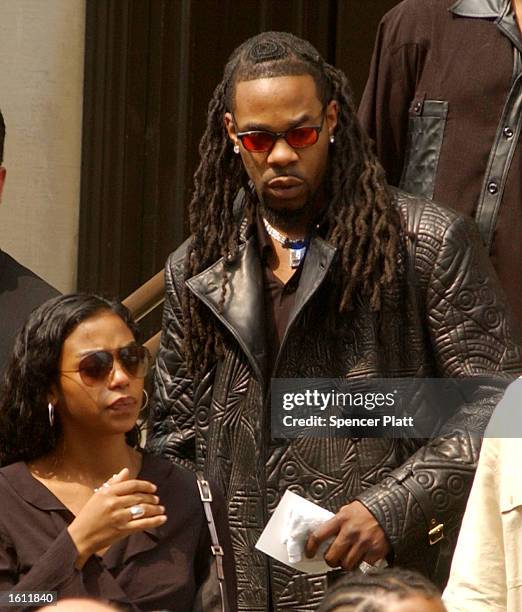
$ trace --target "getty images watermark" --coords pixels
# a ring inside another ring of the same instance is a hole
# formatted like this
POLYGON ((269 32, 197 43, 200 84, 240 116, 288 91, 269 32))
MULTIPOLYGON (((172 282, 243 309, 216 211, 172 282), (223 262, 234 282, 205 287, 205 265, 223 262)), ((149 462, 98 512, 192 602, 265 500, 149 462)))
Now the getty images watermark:
POLYGON ((335 390, 323 391, 316 389, 307 389, 303 392, 284 392, 283 397, 282 408, 286 411, 291 411, 294 413, 283 415, 282 422, 284 427, 301 427, 305 426, 320 427, 332 427, 336 429, 355 426, 361 427, 376 427, 380 425, 393 427, 414 427, 413 416, 404 416, 400 417, 393 413, 397 409, 398 389, 386 393, 367 391, 363 392, 349 391, 344 392, 335 390), (391 413, 373 417, 364 413, 360 416, 347 416, 348 410, 358 412, 362 409, 368 413, 379 408, 391 413), (306 416, 296 415, 295 408, 311 409, 315 412, 306 416), (325 415, 327 409, 343 409, 340 414, 336 412, 325 415))
POLYGON ((479 418, 474 418, 477 408, 486 400, 490 405, 498 403, 510 381, 501 378, 477 377, 454 379, 445 378, 435 379, 410 378, 349 380, 341 379, 273 379, 271 389, 271 424, 272 438, 295 438, 303 435, 317 437, 360 437, 429 438, 446 433, 451 433, 452 419, 456 414, 470 416, 466 421, 469 430, 482 434, 485 423, 479 418))

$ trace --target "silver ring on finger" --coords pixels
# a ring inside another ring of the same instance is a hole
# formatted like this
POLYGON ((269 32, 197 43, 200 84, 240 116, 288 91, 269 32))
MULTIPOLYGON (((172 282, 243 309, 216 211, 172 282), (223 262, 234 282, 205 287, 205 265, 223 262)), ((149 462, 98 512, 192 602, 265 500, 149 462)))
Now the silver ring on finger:
POLYGON ((138 504, 131 506, 129 509, 131 516, 131 520, 133 520, 137 519, 141 517, 145 514, 145 510, 142 505, 138 504))

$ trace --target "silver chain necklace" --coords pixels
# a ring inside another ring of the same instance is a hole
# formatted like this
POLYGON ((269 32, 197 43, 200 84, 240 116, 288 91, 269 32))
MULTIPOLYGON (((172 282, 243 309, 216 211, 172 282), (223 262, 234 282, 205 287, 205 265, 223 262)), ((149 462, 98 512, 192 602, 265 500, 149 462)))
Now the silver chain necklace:
POLYGON ((271 237, 281 244, 284 248, 289 250, 289 260, 290 266, 294 269, 298 267, 304 258, 308 247, 308 240, 291 240, 287 237, 283 235, 277 230, 269 224, 267 220, 263 218, 263 222, 267 232, 271 237))

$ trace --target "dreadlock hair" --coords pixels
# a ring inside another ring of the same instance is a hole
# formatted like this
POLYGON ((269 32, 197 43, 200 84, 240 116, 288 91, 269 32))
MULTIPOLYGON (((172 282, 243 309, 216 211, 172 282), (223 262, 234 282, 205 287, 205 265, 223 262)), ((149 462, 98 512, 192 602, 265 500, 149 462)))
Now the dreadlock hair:
MULTIPOLYGON (((184 269, 185 281, 221 258, 227 263, 233 262, 239 251, 241 219, 234 210, 234 201, 240 189, 244 188, 245 202, 243 218, 252 219, 257 199, 248 186, 248 177, 239 156, 235 155, 224 126, 224 114, 234 108, 235 86, 239 82, 268 77, 310 75, 314 79, 318 97, 324 106, 331 100, 337 100, 338 113, 334 144, 330 149, 325 184, 328 201, 326 239, 338 249, 335 273, 331 275, 339 313, 353 309, 353 296, 357 291, 368 297, 372 310, 380 312, 383 288, 394 280, 401 236, 399 215, 392 203, 382 169, 373 152, 370 141, 359 124, 347 79, 343 72, 326 63, 310 43, 286 32, 264 32, 247 40, 232 53, 225 67, 223 78, 216 88, 209 105, 206 129, 199 145, 201 162, 194 176, 194 190, 189 210, 189 221, 192 238, 186 254, 184 269)), ((210 314, 189 291, 185 285, 182 301, 184 324, 184 345, 189 372, 194 375, 205 370, 212 354, 221 354, 223 338, 210 314)), ((224 265, 221 304, 225 301, 228 268, 224 265)))
POLYGON ((339 579, 326 593, 318 612, 385 612, 392 601, 402 600, 416 596, 421 596, 429 600, 440 599, 440 593, 430 581, 415 571, 397 568, 393 568, 366 574, 359 572, 352 572, 339 579))

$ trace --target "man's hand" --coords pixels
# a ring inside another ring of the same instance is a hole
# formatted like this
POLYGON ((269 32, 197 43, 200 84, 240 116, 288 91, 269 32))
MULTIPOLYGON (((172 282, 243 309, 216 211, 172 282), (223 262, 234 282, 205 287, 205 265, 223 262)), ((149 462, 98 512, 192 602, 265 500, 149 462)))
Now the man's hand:
POLYGON ((372 564, 386 556, 392 550, 384 532, 374 517, 360 501, 355 501, 340 508, 335 516, 326 522, 309 536, 305 548, 307 557, 313 557, 321 543, 331 538, 335 537, 324 556, 326 563, 332 567, 341 567, 346 570, 354 570, 363 560, 372 564))

